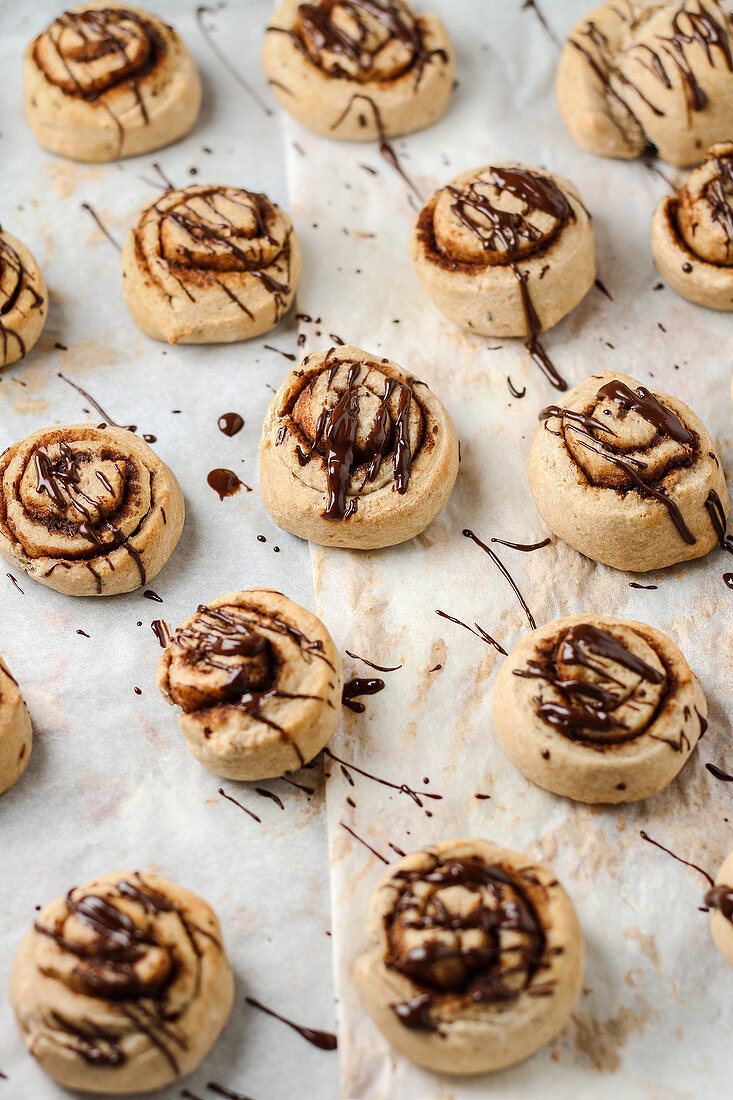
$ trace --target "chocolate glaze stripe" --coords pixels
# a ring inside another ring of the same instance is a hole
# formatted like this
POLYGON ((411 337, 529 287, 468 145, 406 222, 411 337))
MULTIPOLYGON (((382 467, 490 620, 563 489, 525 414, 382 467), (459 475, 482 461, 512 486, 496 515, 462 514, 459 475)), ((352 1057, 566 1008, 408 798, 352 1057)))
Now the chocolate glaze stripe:
POLYGON ((355 713, 365 713, 365 704, 357 701, 360 696, 372 696, 385 689, 385 682, 380 678, 353 678, 345 683, 342 692, 342 704, 355 713))
POLYGON ((261 818, 259 817, 252 811, 243 805, 236 799, 226 793, 222 788, 218 788, 218 793, 239 808, 258 823, 261 823, 261 818))
POLYGON ((655 846, 669 855, 678 862, 695 870, 706 878, 712 887, 715 883, 711 875, 701 867, 680 857, 659 842, 650 837, 644 830, 640 830, 640 835, 642 839, 655 846))
POLYGON ((341 820, 339 823, 355 840, 366 848, 384 864, 388 865, 389 861, 345 823, 341 820))
POLYGON ((337 1049, 338 1044, 336 1036, 332 1033, 299 1025, 290 1020, 266 1006, 256 999, 246 996, 245 1000, 247 1004, 284 1023, 312 1045, 324 1051, 332 1051, 337 1049))
MULTIPOLYGON (((11 272, 13 286, 6 298, 0 304, 0 335, 2 339, 3 357, 7 359, 10 339, 14 339, 22 358, 26 353, 26 345, 21 335, 4 323, 3 318, 14 306, 25 289, 32 297, 31 309, 38 309, 42 307, 44 300, 41 294, 34 288, 29 273, 16 249, 0 236, 0 277, 8 270, 11 272)), ((0 235, 3 227, 0 226, 0 235)))
POLYGON ((81 208, 87 212, 92 218, 104 235, 120 253, 122 251, 122 247, 112 235, 99 216, 88 202, 81 202, 81 208))
POLYGON ((382 666, 358 655, 350 651, 346 650, 347 655, 356 660, 358 660, 375 670, 386 673, 396 671, 402 668, 402 664, 395 666, 382 666))
POLYGON ((232 63, 224 52, 215 41, 211 32, 204 22, 204 14, 217 14, 221 8, 201 5, 196 8, 195 15, 199 30, 204 40, 219 61, 236 81, 264 113, 268 117, 274 117, 274 110, 269 107, 236 67, 232 63))
POLYGON ((490 635, 477 623, 472 627, 453 616, 441 610, 436 609, 435 614, 462 627, 482 640, 491 646, 503 655, 507 655, 506 650, 490 635))
POLYGON ((478 538, 473 531, 465 528, 462 532, 463 536, 469 538, 487 554, 497 567, 508 582, 513 590, 518 601, 527 618, 529 625, 532 630, 536 629, 537 625, 516 583, 509 572, 498 557, 493 550, 478 538))
POLYGON ((724 782, 733 782, 733 775, 729 774, 711 762, 705 764, 706 768, 714 778, 724 782))
POLYGON ((539 542, 531 544, 524 544, 516 543, 493 537, 490 540, 491 543, 498 544, 523 552, 531 552, 545 547, 551 543, 551 538, 548 537, 539 542))
POLYGON ((423 808, 423 799, 442 800, 442 795, 421 789, 419 792, 405 783, 396 783, 382 778, 373 773, 368 772, 360 767, 339 757, 330 748, 325 747, 323 751, 324 755, 340 764, 345 771, 346 777, 353 786, 353 781, 348 773, 352 771, 380 785, 408 795, 418 807, 423 808))

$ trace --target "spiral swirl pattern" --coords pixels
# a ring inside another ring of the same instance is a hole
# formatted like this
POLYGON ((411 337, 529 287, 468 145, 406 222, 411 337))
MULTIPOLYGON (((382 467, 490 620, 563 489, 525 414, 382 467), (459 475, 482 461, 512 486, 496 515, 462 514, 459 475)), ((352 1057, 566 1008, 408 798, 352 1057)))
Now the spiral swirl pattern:
POLYGON ((445 30, 435 15, 416 15, 407 0, 323 0, 313 3, 283 0, 269 27, 264 50, 265 69, 272 87, 285 109, 314 130, 347 140, 383 140, 424 127, 437 119, 444 112, 451 90, 453 58, 445 30))
POLYGON ((551 871, 517 854, 484 840, 447 840, 402 858, 389 868, 372 898, 368 919, 373 949, 357 961, 354 972, 356 984, 374 1020, 397 1050, 427 1068, 464 1074, 486 1072, 517 1061, 549 1040, 565 1022, 577 999, 581 977, 582 942, 572 905, 551 871))
POLYGON ((679 650, 665 634, 642 623, 620 620, 605 616, 576 616, 546 624, 525 637, 509 655, 499 674, 492 702, 497 734, 508 757, 525 776, 545 789, 579 801, 613 803, 633 801, 655 795, 679 773, 706 727, 707 706, 701 687, 679 650))
POLYGON ((541 422, 530 455, 530 485, 537 507, 554 532, 585 555, 619 568, 642 571, 701 556, 717 544, 728 510, 728 496, 721 465, 708 431, 691 410, 674 397, 655 393, 626 376, 608 372, 594 376, 570 391, 562 405, 550 405, 539 413, 541 422))
POLYGON ((148 151, 177 139, 189 130, 198 115, 201 93, 199 77, 188 51, 174 29, 146 11, 111 0, 93 0, 63 13, 27 47, 25 61, 26 114, 39 143, 55 152, 80 160, 104 161, 148 151))
POLYGON ((48 1072, 63 1084, 73 1085, 81 1070, 85 1088, 113 1093, 160 1087, 193 1068, 208 1050, 224 1024, 231 1008, 233 985, 216 918, 204 901, 158 876, 135 872, 105 876, 66 894, 43 911, 24 940, 15 963, 11 992, 18 1023, 27 1045, 48 1072))
POLYGON ((33 257, 23 244, 0 228, 0 367, 8 365, 23 357, 36 341, 42 331, 48 309, 47 290, 41 273, 33 257))
POLYGON ((158 673, 158 685, 168 701, 182 709, 180 724, 192 753, 214 773, 236 779, 257 779, 270 777, 303 766, 322 748, 338 724, 342 683, 340 660, 330 637, 318 619, 277 592, 256 589, 221 597, 199 608, 176 632, 160 659, 158 673))
POLYGON ((0 554, 43 584, 69 594, 98 595, 130 591, 151 579, 162 568, 178 540, 183 525, 184 507, 180 489, 173 474, 141 439, 125 429, 75 425, 39 431, 9 448, 0 459, 0 554))
MULTIPOLYGON (((593 236, 590 218, 573 184, 559 177, 513 164, 500 164, 467 171, 436 193, 420 213, 410 240, 410 252, 425 291, 438 308, 456 323, 475 332, 500 336, 525 336, 532 342, 539 332, 555 324, 580 301, 594 281, 595 271, 593 236)), ((566 387, 544 362, 545 371, 559 390, 566 387)), ((544 357, 532 346, 529 350, 540 363, 544 357)))
POLYGON ((653 218, 651 232, 652 251, 657 268, 669 284, 686 298, 712 308, 729 311, 733 309, 733 142, 721 142, 711 147, 704 160, 690 175, 687 181, 676 194, 665 197, 658 206, 653 218))
POLYGON ((409 376, 395 364, 347 345, 305 358, 300 368, 292 372, 272 403, 264 426, 261 447, 261 479, 266 505, 281 526, 312 539, 340 545, 367 545, 366 540, 388 538, 371 545, 388 545, 417 533, 437 514, 452 489, 457 470, 457 448, 454 429, 445 411, 426 385, 409 376), (414 515, 409 535, 400 530, 399 518, 414 515), (427 488, 433 499, 420 498, 427 488), (281 499, 286 492, 292 501, 281 499))
POLYGON ((236 340, 252 337, 273 328, 290 307, 297 287, 301 266, 299 246, 289 217, 264 195, 232 187, 199 185, 180 190, 169 190, 145 210, 126 239, 123 251, 123 287, 128 307, 139 326, 150 335, 174 344, 236 340))

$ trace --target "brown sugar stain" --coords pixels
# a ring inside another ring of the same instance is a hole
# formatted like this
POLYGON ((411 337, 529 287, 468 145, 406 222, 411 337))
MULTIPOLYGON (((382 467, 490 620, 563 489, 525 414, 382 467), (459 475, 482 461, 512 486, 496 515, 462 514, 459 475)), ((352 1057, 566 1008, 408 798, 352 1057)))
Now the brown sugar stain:
POLYGON ((414 698, 409 702, 410 709, 414 712, 424 705, 427 700, 430 690, 437 681, 446 664, 448 652, 447 645, 442 637, 433 641, 427 664, 419 673, 414 698))
POLYGON ((97 180, 103 176, 104 170, 103 166, 95 166, 83 167, 72 162, 64 161, 50 161, 43 164, 43 170, 60 199, 66 199, 74 195, 80 181, 97 180))
POLYGON ((622 1061, 622 1050, 632 1036, 642 1034, 648 1024, 660 1015, 642 994, 637 994, 637 1007, 622 1006, 611 1016, 601 1019, 593 1017, 590 1013, 578 1012, 574 1014, 563 1035, 572 1043, 575 1063, 588 1064, 599 1073, 614 1073, 620 1068, 622 1061))

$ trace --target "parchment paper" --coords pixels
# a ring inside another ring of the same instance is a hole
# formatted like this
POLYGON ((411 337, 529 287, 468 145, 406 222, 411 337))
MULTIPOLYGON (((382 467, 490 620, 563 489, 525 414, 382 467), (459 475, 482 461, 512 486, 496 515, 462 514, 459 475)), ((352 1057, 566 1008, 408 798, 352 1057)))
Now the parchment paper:
MULTIPOLYGON (((313 550, 316 605, 341 647, 384 665, 402 664, 361 716, 349 715, 331 748, 339 757, 387 780, 443 796, 419 805, 408 795, 332 766, 327 793, 343 1096, 366 1100, 492 1096, 675 1098, 730 1095, 733 977, 713 947, 701 902, 706 880, 639 838, 640 829, 713 872, 733 844, 731 789, 705 772, 705 761, 733 766, 730 592, 721 579, 731 560, 719 550, 699 562, 640 577, 596 565, 559 542, 529 555, 496 546, 539 623, 584 610, 646 620, 673 636, 702 680, 710 704, 710 730, 678 779, 662 794, 644 803, 614 809, 577 806, 530 785, 504 758, 491 725, 490 694, 501 658, 478 638, 435 615, 436 608, 490 631, 508 651, 529 627, 514 595, 494 565, 461 531, 527 543, 546 536, 527 487, 526 460, 539 409, 556 397, 517 342, 463 335, 424 298, 405 248, 415 213, 406 187, 373 147, 338 146, 291 126, 306 155, 289 154, 293 205, 309 271, 300 306, 348 342, 388 355, 428 382, 453 415, 463 447, 456 490, 441 515, 420 538, 399 547, 373 553, 313 550), (384 864, 343 827, 347 826, 389 861, 396 857, 390 843, 406 851, 446 836, 481 835, 551 862, 576 903, 588 946, 585 991, 570 1025, 553 1045, 514 1069, 471 1081, 435 1077, 394 1056, 360 1006, 349 974, 353 960, 365 947, 365 909, 384 864), (527 396, 511 399, 506 375, 527 396), (633 589, 630 581, 657 585, 655 590, 633 589)), ((545 339, 551 356, 572 385, 600 369, 619 369, 680 397, 698 411, 720 443, 724 464, 731 468, 730 318, 693 306, 659 283, 648 245, 650 218, 666 184, 641 161, 622 163, 595 158, 575 148, 554 107, 553 80, 559 52, 532 10, 518 0, 432 0, 456 44, 458 89, 443 121, 395 146, 424 197, 464 169, 506 159, 552 169, 574 180, 594 217, 599 273, 613 300, 597 289, 545 339)), ((586 9, 585 0, 543 0, 541 10, 561 39, 586 9)), ((345 674, 370 674, 354 660, 345 674)))
MULTIPOLYGON (((104 599, 64 597, 16 573, 23 596, 0 569, 0 651, 19 682, 34 722, 35 740, 30 767, 15 788, 0 798, 0 1072, 0 1096, 9 1100, 44 1100, 69 1095, 51 1082, 26 1053, 12 1020, 6 992, 12 957, 38 906, 103 872, 139 868, 159 870, 207 899, 220 917, 238 983, 234 1011, 219 1044, 185 1085, 195 1096, 211 1096, 205 1084, 213 1080, 254 1098, 336 1097, 336 1054, 319 1051, 282 1024, 245 1005, 247 994, 303 1025, 333 1029, 326 842, 321 765, 293 777, 316 791, 311 797, 280 780, 256 784, 279 795, 284 809, 246 785, 218 780, 187 752, 173 709, 164 702, 154 683, 159 648, 149 623, 160 616, 175 627, 203 600, 260 583, 280 589, 307 606, 313 602, 308 545, 279 531, 269 519, 258 494, 256 447, 266 406, 289 364, 263 344, 297 351, 293 322, 247 344, 170 348, 145 337, 131 321, 122 299, 119 255, 79 204, 89 201, 120 243, 138 208, 163 189, 154 162, 177 184, 220 181, 263 191, 288 208, 281 112, 267 118, 211 53, 195 24, 194 5, 158 0, 150 5, 182 32, 202 72, 205 92, 203 114, 191 135, 170 149, 110 166, 79 166, 51 156, 36 145, 21 114, 22 47, 63 9, 55 0, 0 6, 2 225, 29 244, 44 272, 51 292, 50 318, 40 342, 26 360, 0 373, 0 449, 40 426, 102 418, 56 371, 85 388, 118 422, 158 436, 154 448, 177 474, 187 501, 184 535, 166 568, 150 585, 164 603, 149 602, 141 592, 104 599), (220 501, 205 480, 212 467, 229 467, 254 489, 220 501), (241 434, 229 439, 217 429, 217 417, 236 410, 247 422, 241 434), (217 793, 220 786, 259 816, 259 824, 217 793)), ((269 0, 232 4, 206 22, 235 65, 267 96, 259 61, 261 35, 272 7, 269 0)), ((180 1084, 156 1095, 170 1100, 181 1096, 180 1084)))

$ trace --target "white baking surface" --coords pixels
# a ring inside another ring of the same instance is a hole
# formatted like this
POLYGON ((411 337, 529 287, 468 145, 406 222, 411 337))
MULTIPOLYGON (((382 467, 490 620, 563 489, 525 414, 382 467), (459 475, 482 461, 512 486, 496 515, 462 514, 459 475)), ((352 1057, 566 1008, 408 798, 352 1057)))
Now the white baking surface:
MULTIPOLYGON (((297 351, 293 322, 256 341, 226 346, 170 348, 141 334, 122 302, 119 255, 79 204, 88 200, 120 242, 137 209, 161 190, 152 164, 157 161, 176 184, 216 181, 263 191, 288 208, 281 113, 267 118, 215 59, 196 28, 193 5, 161 0, 150 5, 183 33, 203 73, 205 98, 201 117, 191 135, 170 149, 109 166, 74 165, 37 147, 22 117, 20 62, 23 46, 62 9, 52 0, 29 0, 0 7, 2 224, 29 245, 43 269, 51 294, 50 318, 40 342, 26 360, 0 373, 0 447, 49 424, 102 419, 77 392, 56 376, 58 370, 89 391, 114 419, 158 436, 153 448, 175 470, 187 502, 184 534, 168 565, 149 585, 165 602, 157 604, 137 593, 104 599, 65 597, 16 573, 22 596, 0 569, 0 650, 24 692, 36 730, 31 764, 20 782, 0 800, 0 1066, 1 1100, 43 1100, 69 1095, 51 1082, 26 1053, 14 1026, 6 994, 11 962, 38 905, 101 873, 134 868, 157 869, 208 899, 221 920, 237 983, 234 1011, 218 1045, 185 1084, 196 1096, 211 1097, 205 1086, 212 1079, 257 1100, 294 1097, 302 1087, 312 1097, 336 1097, 336 1055, 313 1048, 290 1029, 244 1004, 248 994, 301 1024, 333 1029, 326 838, 321 768, 302 772, 303 782, 318 791, 312 798, 279 780, 257 784, 282 798, 284 811, 249 786, 217 779, 187 752, 174 709, 165 703, 154 684, 159 648, 149 623, 159 616, 175 627, 203 600, 258 584, 280 588, 305 606, 313 603, 308 545, 277 530, 265 511, 257 489, 256 447, 266 406, 289 364, 263 344, 297 351), (254 489, 221 501, 205 482, 208 471, 218 466, 234 469, 254 489), (217 428, 218 416, 236 410, 247 422, 242 433, 228 439, 217 428), (260 825, 216 793, 220 786, 262 818, 260 825)), ((267 95, 259 64, 260 37, 272 6, 268 0, 234 4, 207 21, 235 63, 267 95)), ((167 1100, 181 1096, 181 1084, 155 1094, 167 1100)))
MULTIPOLYGON (((195 132, 174 148, 109 167, 70 165, 36 147, 21 116, 19 60, 23 44, 58 12, 56 3, 0 4, 0 84, 3 94, 0 146, 7 171, 0 220, 35 251, 53 294, 49 323, 37 350, 0 375, 0 446, 46 424, 83 419, 86 403, 55 374, 59 369, 85 388, 117 419, 158 436, 155 448, 177 473, 189 505, 183 541, 151 587, 165 599, 159 606, 135 594, 100 601, 62 597, 18 575, 23 597, 0 572, 0 649, 25 692, 37 731, 31 767, 0 803, 3 851, 0 893, 0 987, 35 906, 100 872, 137 866, 158 869, 207 897, 222 920, 238 983, 234 1015, 219 1044, 185 1086, 203 1098, 212 1079, 260 1100, 329 1100, 338 1094, 336 1060, 243 1004, 246 994, 313 1028, 334 1025, 329 946, 335 947, 342 1095, 354 1100, 532 1096, 723 1097, 730 1091, 731 976, 712 946, 700 905, 705 880, 638 838, 639 828, 713 872, 733 842, 727 818, 731 791, 703 770, 707 759, 733 769, 730 593, 723 584, 724 554, 636 580, 660 586, 654 592, 630 589, 631 576, 595 566, 559 543, 528 556, 498 547, 539 622, 584 609, 637 617, 667 630, 681 645, 708 692, 712 728, 676 783, 649 803, 611 810, 576 807, 528 785, 505 760, 493 735, 489 697, 499 658, 483 642, 433 614, 436 608, 484 627, 510 649, 527 624, 501 574, 461 530, 520 541, 545 537, 526 484, 526 459, 538 409, 556 397, 517 343, 460 335, 424 298, 404 248, 414 216, 405 185, 371 145, 347 146, 314 136, 286 118, 267 119, 211 55, 187 5, 161 0, 153 6, 183 32, 205 77, 205 106, 195 132), (327 799, 334 911, 329 915, 326 840, 320 767, 302 775, 319 793, 310 799, 280 782, 260 783, 283 798, 285 811, 245 786, 209 776, 186 752, 174 716, 153 685, 158 646, 148 624, 159 615, 175 626, 201 599, 262 582, 312 606, 308 547, 273 527, 255 490, 220 502, 204 481, 209 468, 228 465, 256 489, 256 444, 266 404, 289 364, 263 344, 295 351, 295 329, 287 324, 260 340, 230 347, 169 349, 142 336, 128 317, 120 294, 117 254, 78 205, 88 200, 120 239, 136 207, 153 196, 156 160, 175 183, 215 181, 262 189, 293 212, 305 254, 299 309, 323 321, 305 327, 310 351, 329 346, 328 333, 391 356, 428 382, 453 414, 462 443, 462 468, 450 505, 424 536, 400 548, 364 554, 313 549, 315 604, 339 645, 383 664, 404 664, 361 716, 349 715, 331 747, 340 757, 386 779, 443 795, 423 804, 353 773, 353 788, 332 762, 327 799), (422 1073, 392 1054, 358 1004, 348 969, 364 945, 364 911, 383 865, 344 830, 342 821, 386 856, 444 836, 476 833, 551 860, 578 907, 589 951, 586 989, 573 1022, 553 1046, 513 1070, 467 1083, 422 1073), (225 411, 240 411, 247 427, 231 440, 218 433, 215 419, 225 411), (216 794, 220 785, 263 819, 259 825, 216 794), (506 374, 527 396, 510 400, 506 374)), ((658 284, 646 241, 651 211, 666 187, 643 164, 600 161, 577 150, 558 120, 551 94, 557 49, 523 0, 429 0, 445 19, 456 47, 458 88, 444 121, 395 145, 424 196, 466 167, 506 158, 551 168, 574 179, 595 218, 600 275, 614 301, 596 291, 546 339, 553 358, 573 384, 599 368, 618 368, 688 400, 718 438, 726 465, 732 466, 728 318, 695 308, 658 284)), ((231 2, 208 23, 238 68, 263 90, 258 56, 269 0, 231 2)), ((39 1100, 63 1096, 24 1052, 3 996, 0 1007, 0 1097, 39 1100)), ((543 0, 542 11, 561 37, 585 9, 578 0, 543 0)), ((157 1095, 178 1098, 180 1084, 157 1095)))
MULTIPOLYGON (((480 639, 434 615, 437 608, 489 631, 509 650, 527 629, 526 619, 497 567, 461 531, 526 543, 546 536, 527 487, 526 462, 538 410, 557 397, 517 342, 461 334, 423 296, 405 247, 414 216, 406 187, 373 146, 338 146, 291 126, 306 155, 290 154, 292 204, 309 271, 299 308, 323 318, 323 331, 391 357, 429 383, 454 417, 462 445, 461 471, 449 504, 424 535, 398 548, 364 554, 314 548, 315 605, 342 647, 384 665, 402 664, 361 716, 348 715, 331 748, 337 755, 387 780, 443 795, 418 807, 411 797, 352 773, 353 787, 335 764, 327 787, 343 1096, 367 1100, 490 1097, 692 1098, 730 1096, 733 977, 712 945, 702 899, 706 880, 639 838, 639 829, 714 872, 733 844, 732 790, 703 769, 708 760, 733 769, 730 716, 733 711, 731 593, 721 578, 733 561, 718 549, 699 562, 636 578, 592 563, 560 543, 528 555, 494 546, 513 574, 539 623, 584 610, 645 620, 665 630, 679 643, 708 693, 711 728, 679 778, 660 796, 641 804, 613 809, 576 806, 530 785, 502 756, 491 723, 491 689, 501 658, 480 639), (388 860, 395 858, 390 842, 405 850, 448 836, 477 834, 551 861, 576 903, 588 946, 585 989, 572 1022, 556 1042, 524 1063, 487 1079, 435 1078, 393 1055, 361 1007, 350 977, 351 963, 365 947, 364 917, 369 895, 385 867, 342 826, 344 822, 388 860), (507 390, 506 375, 527 395, 514 401, 507 390), (630 588, 631 580, 659 586, 653 591, 630 588)), ((458 91, 441 123, 394 145, 424 197, 466 168, 509 159, 552 169, 574 180, 595 219, 599 275, 614 300, 596 290, 544 340, 552 358, 573 385, 599 369, 616 369, 677 395, 696 409, 720 443, 724 464, 731 470, 730 317, 696 308, 659 284, 647 244, 651 214, 666 185, 643 164, 596 159, 575 147, 556 113, 552 85, 559 52, 532 11, 517 0, 431 0, 450 29, 457 55, 458 91)), ((537 0, 548 22, 563 39, 586 3, 537 0)), ((348 661, 345 674, 370 674, 363 664, 348 661)))

